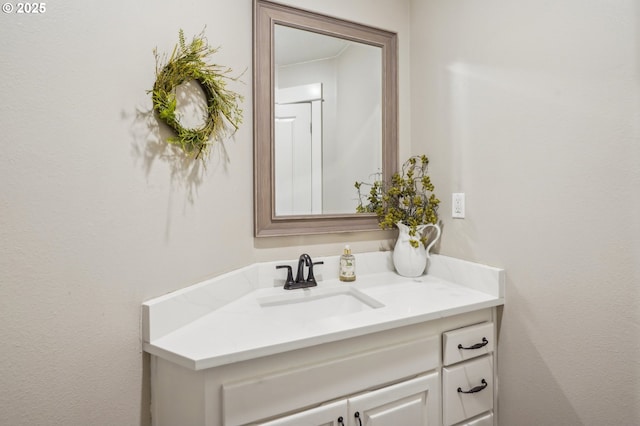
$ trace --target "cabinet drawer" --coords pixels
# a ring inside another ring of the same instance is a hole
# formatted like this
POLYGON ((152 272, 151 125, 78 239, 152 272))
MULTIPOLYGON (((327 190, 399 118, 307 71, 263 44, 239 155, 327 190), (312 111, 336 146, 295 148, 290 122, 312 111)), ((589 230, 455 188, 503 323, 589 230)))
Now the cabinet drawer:
POLYGON ((457 423, 492 409, 493 405, 493 356, 489 355, 484 357, 472 360, 449 367, 443 368, 443 422, 447 426, 457 423))
POLYGON ((443 333, 443 365, 449 365, 490 353, 494 351, 494 326, 492 322, 487 322, 443 333))

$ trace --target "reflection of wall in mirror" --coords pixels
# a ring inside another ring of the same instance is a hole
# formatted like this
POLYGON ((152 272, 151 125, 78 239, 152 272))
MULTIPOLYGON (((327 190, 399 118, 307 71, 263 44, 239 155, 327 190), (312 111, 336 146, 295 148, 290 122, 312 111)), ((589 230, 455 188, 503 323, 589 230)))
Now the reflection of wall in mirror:
POLYGON ((381 48, 352 42, 339 58, 338 65, 338 95, 337 111, 338 121, 336 139, 338 143, 327 147, 324 153, 325 174, 327 178, 325 182, 326 188, 331 188, 331 202, 326 200, 325 213, 344 212, 345 206, 350 206, 346 212, 353 213, 358 203, 354 186, 355 181, 371 181, 374 174, 382 170, 382 122, 381 115, 382 89, 381 48), (327 164, 331 169, 327 171, 327 164))
POLYGON ((382 155, 381 142, 381 48, 356 43, 352 43, 337 57, 280 67, 276 71, 276 84, 278 88, 290 87, 322 81, 324 98, 323 107, 323 213, 354 213, 357 204, 356 193, 353 183, 357 181, 370 181, 373 174, 381 170, 382 155))

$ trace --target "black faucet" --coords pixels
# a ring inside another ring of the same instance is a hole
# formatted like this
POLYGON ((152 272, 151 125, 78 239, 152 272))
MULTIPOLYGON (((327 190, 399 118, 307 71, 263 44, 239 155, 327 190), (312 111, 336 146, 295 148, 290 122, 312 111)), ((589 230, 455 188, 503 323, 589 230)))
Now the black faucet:
POLYGON ((304 277, 304 270, 305 264, 312 271, 312 264, 311 259, 309 255, 305 253, 300 256, 298 261, 297 272, 295 282, 300 283, 306 282, 306 279, 304 277))
POLYGON ((316 286, 318 286, 313 273, 313 266, 319 264, 323 264, 323 261, 316 262, 312 262, 311 257, 306 253, 301 255, 298 261, 297 272, 295 282, 293 279, 291 266, 287 265, 280 265, 276 266, 276 269, 286 268, 288 270, 287 277, 284 287, 285 290, 305 288, 316 286), (304 277, 304 273, 305 265, 308 269, 307 278, 304 277))

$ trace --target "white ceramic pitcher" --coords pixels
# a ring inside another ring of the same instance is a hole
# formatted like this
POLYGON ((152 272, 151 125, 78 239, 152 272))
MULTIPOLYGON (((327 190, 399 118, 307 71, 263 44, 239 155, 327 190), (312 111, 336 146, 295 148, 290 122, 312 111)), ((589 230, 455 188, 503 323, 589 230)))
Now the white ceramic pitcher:
POLYGON ((412 238, 409 234, 410 227, 400 222, 396 223, 399 230, 399 234, 393 252, 393 260, 397 273, 406 277, 416 277, 422 275, 426 268, 429 257, 429 251, 439 238, 441 233, 440 227, 436 224, 426 224, 417 226, 417 235, 412 238), (420 242, 417 247, 410 246, 410 238, 419 239, 428 227, 434 227, 436 230, 436 236, 426 247, 420 242))

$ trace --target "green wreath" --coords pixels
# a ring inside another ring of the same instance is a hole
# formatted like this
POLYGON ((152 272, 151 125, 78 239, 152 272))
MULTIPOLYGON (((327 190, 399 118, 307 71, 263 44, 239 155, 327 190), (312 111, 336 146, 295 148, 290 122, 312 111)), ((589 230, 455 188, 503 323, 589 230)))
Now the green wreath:
POLYGON ((202 33, 194 38, 188 46, 185 42, 183 31, 179 31, 179 44, 175 46, 173 52, 164 66, 160 66, 161 61, 155 49, 154 53, 156 60, 156 80, 152 90, 153 108, 160 120, 168 125, 175 132, 175 136, 169 137, 167 142, 179 146, 189 157, 202 158, 208 154, 212 141, 220 141, 237 130, 242 122, 242 110, 238 104, 244 98, 226 87, 227 80, 238 80, 229 76, 231 69, 208 64, 205 60, 218 50, 209 47, 202 33), (186 128, 181 125, 176 110, 177 103, 175 90, 178 85, 195 80, 202 89, 206 98, 207 107, 203 125, 199 128, 186 128))

